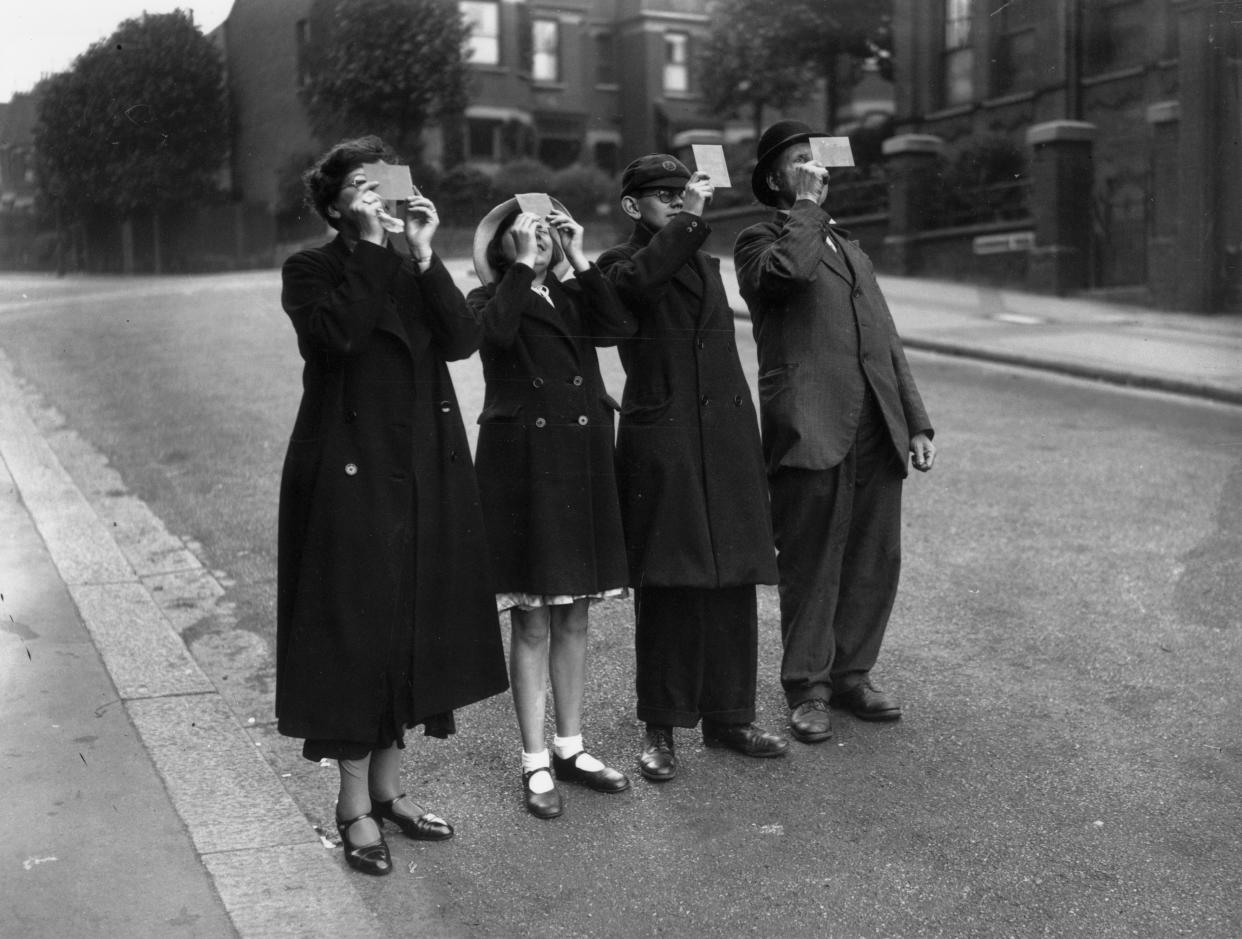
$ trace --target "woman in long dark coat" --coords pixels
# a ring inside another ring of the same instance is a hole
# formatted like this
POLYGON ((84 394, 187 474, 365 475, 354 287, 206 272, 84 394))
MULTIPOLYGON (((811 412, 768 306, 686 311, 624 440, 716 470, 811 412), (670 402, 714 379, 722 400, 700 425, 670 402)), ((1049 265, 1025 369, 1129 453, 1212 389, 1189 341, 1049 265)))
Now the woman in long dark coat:
POLYGON ((483 316, 486 335, 481 351, 486 387, 477 454, 479 479, 498 590, 497 608, 511 610, 512 633, 510 673, 522 742, 523 788, 527 810, 541 819, 560 816, 563 803, 552 779, 544 734, 546 688, 550 671, 557 724, 552 765, 558 779, 583 783, 600 792, 619 792, 629 787, 629 779, 585 752, 581 736, 589 603, 622 594, 628 582, 620 514, 613 468, 614 404, 605 393, 594 346, 612 344, 635 328, 611 287, 582 253, 583 228, 559 208, 544 218, 519 211, 514 199, 488 213, 475 238, 476 269, 485 285, 470 292, 468 303, 483 316), (563 283, 556 278, 554 248, 561 246, 577 277, 563 283))
POLYGON ((336 759, 342 775, 336 816, 350 866, 370 874, 387 874, 392 866, 379 826, 386 818, 414 839, 435 840, 451 837, 453 828, 401 793, 399 774, 405 729, 422 723, 429 736, 453 732, 452 710, 504 691, 506 682, 477 490, 467 439, 445 360, 469 357, 482 339, 482 326, 430 246, 439 221, 433 203, 419 196, 408 203, 404 222, 389 216, 362 166, 385 157, 383 143, 372 137, 337 144, 305 177, 316 210, 340 233, 329 245, 293 254, 283 266, 282 303, 295 328, 304 365, 302 399, 286 457, 280 494, 276 711, 280 733, 305 739, 304 754, 309 760, 336 759), (385 245, 386 227, 403 234, 409 258, 385 245))

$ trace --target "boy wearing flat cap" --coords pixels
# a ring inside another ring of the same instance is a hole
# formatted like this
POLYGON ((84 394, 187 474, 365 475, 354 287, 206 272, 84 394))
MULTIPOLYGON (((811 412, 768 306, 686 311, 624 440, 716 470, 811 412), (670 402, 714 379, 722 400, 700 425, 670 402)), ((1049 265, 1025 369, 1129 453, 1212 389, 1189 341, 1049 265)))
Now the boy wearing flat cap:
POLYGON ((779 565, 783 655, 781 675, 794 738, 809 744, 831 737, 830 705, 865 720, 890 721, 902 716, 897 700, 874 686, 871 677, 896 594, 900 569, 902 483, 909 463, 926 473, 934 461, 933 431, 870 261, 823 208, 828 192, 829 169, 812 158, 810 127, 797 121, 778 121, 760 137, 751 188, 759 201, 777 210, 770 219, 743 230, 734 249, 739 288, 750 310, 759 359, 759 389, 763 439, 779 565))
POLYGON ((637 713, 647 726, 638 768, 648 781, 668 781, 677 773, 673 728, 702 725, 704 742, 755 757, 781 757, 789 747, 785 738, 754 726, 757 653, 756 584, 773 584, 777 577, 764 470, 755 411, 736 348, 733 313, 728 304, 717 260, 701 250, 711 230, 702 216, 714 190, 706 173, 693 174, 670 154, 651 154, 633 161, 622 173, 621 207, 635 223, 628 241, 605 252, 597 261, 639 323, 639 332, 618 348, 627 375, 617 442, 617 475, 636 612, 637 713))

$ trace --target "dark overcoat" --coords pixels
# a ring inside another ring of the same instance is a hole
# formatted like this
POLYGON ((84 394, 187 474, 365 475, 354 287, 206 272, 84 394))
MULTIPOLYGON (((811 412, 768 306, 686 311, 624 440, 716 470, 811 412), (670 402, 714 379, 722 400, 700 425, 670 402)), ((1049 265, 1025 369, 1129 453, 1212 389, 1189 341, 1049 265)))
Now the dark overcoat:
POLYGON ((283 266, 282 304, 293 323, 304 362, 303 395, 284 465, 279 518, 277 674, 276 705, 279 730, 288 736, 370 743, 402 728, 506 690, 507 680, 487 562, 482 518, 469 445, 445 360, 470 356, 482 338, 482 326, 437 258, 426 273, 388 249, 361 242, 351 251, 340 237, 325 247, 295 253, 283 266))
POLYGON ((738 236, 734 251, 740 291, 750 310, 759 359, 759 389, 763 444, 769 473, 783 466, 818 471, 839 465, 853 445, 868 387, 875 393, 896 457, 905 476, 911 437, 920 432, 931 434, 932 429, 870 259, 842 230, 837 230, 833 248, 826 242, 833 225, 825 210, 809 200, 799 200, 791 210, 744 229, 738 236))
POLYGON ((544 280, 553 304, 532 290, 534 270, 521 263, 511 265, 498 283, 473 289, 467 300, 485 323, 485 338, 480 351, 486 385, 476 460, 497 589, 502 592, 584 595, 629 584, 614 470, 614 413, 618 406, 603 386, 595 346, 612 345, 636 327, 608 282, 594 265, 562 284, 549 272, 544 280))
POLYGON ((738 357, 733 316, 719 271, 719 260, 700 250, 711 229, 701 218, 683 211, 657 232, 640 222, 628 242, 604 252, 598 262, 640 324, 638 334, 619 345, 626 376, 617 446, 617 468, 632 581, 637 585, 713 588, 777 582, 767 487, 754 404, 738 357))

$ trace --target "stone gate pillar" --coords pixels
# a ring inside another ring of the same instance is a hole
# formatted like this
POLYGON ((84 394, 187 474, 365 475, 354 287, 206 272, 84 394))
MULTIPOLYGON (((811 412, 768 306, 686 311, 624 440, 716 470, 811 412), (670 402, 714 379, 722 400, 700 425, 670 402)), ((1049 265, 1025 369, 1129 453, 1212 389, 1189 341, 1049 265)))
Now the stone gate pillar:
POLYGON ((1028 288, 1040 292, 1061 295, 1090 286, 1091 211, 1094 176, 1092 151, 1096 125, 1079 121, 1058 120, 1031 126, 1027 131, 1026 142, 1032 149, 1030 207, 1035 229, 1035 244, 1031 250, 1027 276, 1028 288))
POLYGON ((882 148, 889 181, 889 230, 884 242, 886 267, 895 274, 910 275, 919 271, 915 236, 925 229, 936 207, 937 173, 939 160, 944 150, 944 141, 936 135, 907 134, 891 137, 883 142, 882 148))

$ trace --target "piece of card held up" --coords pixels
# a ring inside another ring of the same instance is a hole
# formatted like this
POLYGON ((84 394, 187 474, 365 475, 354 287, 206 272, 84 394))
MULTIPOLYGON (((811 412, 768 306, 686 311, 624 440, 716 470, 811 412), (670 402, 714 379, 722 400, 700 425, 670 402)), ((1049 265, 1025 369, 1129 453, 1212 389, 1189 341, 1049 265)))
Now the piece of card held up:
POLYGON ((535 193, 518 193, 515 197, 522 212, 534 214, 542 220, 554 211, 554 207, 548 194, 537 192, 535 193))
POLYGON ((697 170, 709 175, 711 184, 716 188, 732 187, 731 181, 726 161, 723 147, 719 145, 692 144, 692 148, 695 165, 697 170))
POLYGON ((381 161, 374 163, 363 164, 362 168, 369 182, 378 182, 379 184, 375 191, 384 201, 408 201, 420 195, 412 180, 410 168, 405 165, 395 165, 381 161))
POLYGON ((855 165, 849 139, 848 137, 810 137, 809 141, 813 159, 826 167, 851 167, 855 165))

